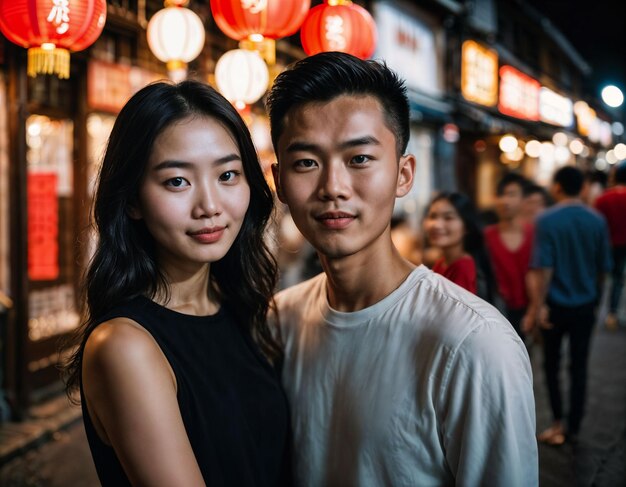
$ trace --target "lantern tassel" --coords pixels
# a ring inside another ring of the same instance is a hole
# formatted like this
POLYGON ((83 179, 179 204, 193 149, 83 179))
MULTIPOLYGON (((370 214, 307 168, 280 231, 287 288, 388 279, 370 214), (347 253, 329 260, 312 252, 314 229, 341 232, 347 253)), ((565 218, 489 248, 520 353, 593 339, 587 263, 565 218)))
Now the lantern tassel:
POLYGON ((70 71, 70 54, 67 49, 59 48, 46 49, 39 47, 28 49, 28 57, 27 72, 30 77, 35 77, 39 74, 57 74, 60 79, 68 79, 70 71))

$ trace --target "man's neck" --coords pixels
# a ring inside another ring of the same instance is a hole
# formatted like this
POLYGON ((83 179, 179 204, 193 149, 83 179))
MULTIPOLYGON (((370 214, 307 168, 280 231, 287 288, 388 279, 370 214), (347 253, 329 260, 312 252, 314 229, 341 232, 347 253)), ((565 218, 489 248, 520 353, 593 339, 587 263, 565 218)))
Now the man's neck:
POLYGON ((566 196, 558 198, 557 203, 561 205, 568 205, 583 204, 583 202, 580 196, 566 196))
POLYGON ((345 312, 351 312, 366 308, 378 302, 393 292, 407 277, 416 266, 401 257, 390 240, 387 249, 365 249, 356 254, 338 259, 333 259, 320 255, 321 262, 327 277, 327 288, 329 305, 335 310, 345 312))

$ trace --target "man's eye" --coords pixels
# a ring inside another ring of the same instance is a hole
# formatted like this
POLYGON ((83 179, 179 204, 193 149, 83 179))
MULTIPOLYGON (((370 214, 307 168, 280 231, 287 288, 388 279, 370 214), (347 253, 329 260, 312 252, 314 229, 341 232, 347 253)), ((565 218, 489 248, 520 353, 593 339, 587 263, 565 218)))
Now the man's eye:
POLYGON ((366 155, 358 155, 352 158, 352 163, 359 165, 364 164, 370 161, 370 157, 366 155))
POLYGON ((169 179, 165 183, 165 185, 168 186, 178 188, 187 186, 190 184, 182 177, 177 177, 169 179))
POLYGON ((317 164, 314 160, 308 159, 302 159, 304 160, 300 160, 296 161, 295 166, 301 168, 312 168, 316 166, 317 164))

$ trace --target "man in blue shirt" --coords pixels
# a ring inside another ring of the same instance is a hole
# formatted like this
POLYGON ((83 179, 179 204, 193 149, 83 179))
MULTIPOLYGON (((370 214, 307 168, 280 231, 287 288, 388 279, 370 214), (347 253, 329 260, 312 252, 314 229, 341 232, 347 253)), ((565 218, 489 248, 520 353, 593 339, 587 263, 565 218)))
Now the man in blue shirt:
POLYGON ((592 330, 595 319, 595 310, 604 276, 611 268, 608 228, 604 219, 601 215, 585 206, 580 198, 584 180, 582 172, 575 167, 565 166, 555 173, 551 190, 557 204, 543 213, 536 221, 535 239, 529 274, 530 305, 524 321, 526 329, 531 329, 536 323, 540 326, 544 341, 544 369, 554 421, 552 426, 539 435, 539 441, 554 445, 563 444, 567 437, 575 439, 580 427, 584 411, 588 354, 592 330), (569 334, 570 368, 570 395, 567 430, 562 421, 563 415, 559 381, 560 355, 562 337, 569 334))

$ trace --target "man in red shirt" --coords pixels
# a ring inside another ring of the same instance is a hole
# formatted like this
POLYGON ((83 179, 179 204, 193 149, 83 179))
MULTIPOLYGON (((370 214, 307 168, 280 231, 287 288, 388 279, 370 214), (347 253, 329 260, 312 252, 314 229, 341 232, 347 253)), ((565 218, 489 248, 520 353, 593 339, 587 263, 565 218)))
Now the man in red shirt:
POLYGON ((617 328, 617 310, 623 286, 623 274, 626 261, 626 162, 622 162, 616 169, 614 175, 615 185, 603 193, 595 202, 596 209, 606 218, 608 224, 613 255, 612 287, 611 291, 609 312, 606 322, 608 328, 613 329, 617 328))
POLYGON ((485 227, 485 241, 491 260, 499 293, 505 304, 505 315, 522 338, 521 322, 526 310, 528 303, 525 280, 532 249, 533 235, 533 226, 523 221, 521 217, 521 211, 524 199, 525 190, 529 183, 523 176, 515 173, 507 173, 498 184, 496 208, 499 218, 499 223, 485 227))

